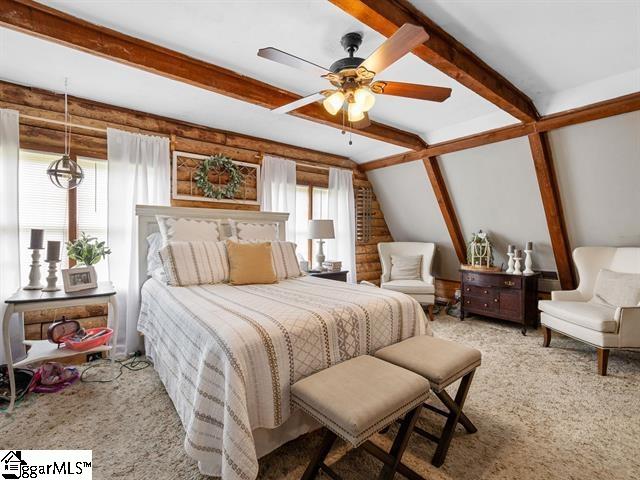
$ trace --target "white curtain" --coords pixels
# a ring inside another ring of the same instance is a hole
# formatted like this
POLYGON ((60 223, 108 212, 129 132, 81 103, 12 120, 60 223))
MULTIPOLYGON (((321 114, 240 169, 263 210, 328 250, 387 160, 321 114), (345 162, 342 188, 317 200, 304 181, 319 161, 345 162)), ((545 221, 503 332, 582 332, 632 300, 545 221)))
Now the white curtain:
POLYGON ((329 173, 328 198, 328 218, 334 220, 335 239, 327 241, 327 260, 333 259, 342 261, 343 270, 349 270, 348 281, 356 284, 355 239, 355 202, 352 177, 352 170, 330 168, 329 173))
POLYGON ((263 211, 282 212, 288 212, 289 216, 286 226, 286 240, 295 242, 296 213, 296 162, 268 155, 265 155, 262 160, 261 173, 261 208, 263 211))
MULTIPOLYGON (((19 129, 19 115, 17 111, 0 109, 0 303, 0 314, 4 315, 6 307, 4 300, 13 294, 21 286, 19 241, 18 202, 19 129)), ((9 330, 12 346, 12 351, 15 360, 20 357, 20 351, 24 349, 21 345, 23 334, 18 314, 11 321, 9 330)), ((4 364, 4 345, 1 330, 0 333, 0 364, 4 364)))
POLYGON ((137 243, 137 219, 134 208, 138 204, 161 205, 170 205, 170 164, 169 139, 125 132, 109 128, 107 132, 108 154, 108 244, 112 251, 108 258, 110 279, 114 284, 117 291, 119 328, 116 344, 116 355, 125 355, 139 349, 139 337, 136 330, 139 310, 139 297, 137 243))

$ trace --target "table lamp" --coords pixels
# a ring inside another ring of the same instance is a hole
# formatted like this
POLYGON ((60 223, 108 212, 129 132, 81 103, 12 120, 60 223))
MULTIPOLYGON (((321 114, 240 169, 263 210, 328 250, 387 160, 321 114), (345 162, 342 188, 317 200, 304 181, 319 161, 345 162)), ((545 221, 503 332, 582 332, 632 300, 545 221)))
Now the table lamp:
POLYGON ((315 257, 317 265, 316 266, 317 270, 323 270, 322 265, 325 260, 325 256, 323 250, 324 239, 335 239, 333 220, 309 220, 309 239, 318 239, 318 251, 316 257, 315 257))

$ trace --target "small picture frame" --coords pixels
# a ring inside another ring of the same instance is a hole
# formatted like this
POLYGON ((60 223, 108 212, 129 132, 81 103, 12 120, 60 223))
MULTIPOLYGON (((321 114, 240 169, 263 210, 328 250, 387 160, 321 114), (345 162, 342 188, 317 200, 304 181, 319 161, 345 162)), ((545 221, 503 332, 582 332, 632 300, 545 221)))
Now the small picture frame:
POLYGON ((87 267, 78 267, 62 270, 62 274, 64 287, 64 291, 67 293, 81 291, 89 289, 97 288, 97 276, 94 267, 91 266, 87 267))

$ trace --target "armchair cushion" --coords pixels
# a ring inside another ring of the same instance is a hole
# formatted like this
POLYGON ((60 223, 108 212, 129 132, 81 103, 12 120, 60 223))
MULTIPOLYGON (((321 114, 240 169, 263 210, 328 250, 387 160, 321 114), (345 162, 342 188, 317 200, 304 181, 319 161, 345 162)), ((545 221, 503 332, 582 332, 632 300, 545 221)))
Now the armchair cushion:
POLYGON ((381 288, 392 290, 408 294, 432 294, 435 292, 435 288, 433 284, 425 282, 421 280, 393 280, 391 281, 381 283, 381 288))
POLYGON ((622 273, 613 271, 606 269, 601 269, 597 276, 594 288, 593 302, 613 306, 625 307, 638 305, 640 301, 640 274, 634 273, 622 273))
POLYGON ((390 279, 391 281, 400 280, 408 280, 421 279, 421 266, 423 255, 391 255, 391 264, 390 279))
POLYGON ((588 302, 556 301, 547 301, 539 301, 539 309, 543 312, 570 323, 599 332, 608 333, 616 333, 618 326, 617 315, 617 308, 610 306, 588 302))

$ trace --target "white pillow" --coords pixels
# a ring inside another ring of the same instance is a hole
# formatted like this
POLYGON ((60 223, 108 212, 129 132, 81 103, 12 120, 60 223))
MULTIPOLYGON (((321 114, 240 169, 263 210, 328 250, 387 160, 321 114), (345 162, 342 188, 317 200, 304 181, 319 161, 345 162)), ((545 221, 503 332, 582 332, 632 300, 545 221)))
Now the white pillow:
POLYGON ((175 286, 184 286, 204 284, 211 284, 229 281, 229 262, 225 242, 197 241, 172 241, 158 252, 169 284, 175 286))
POLYGON ((192 218, 185 218, 156 215, 156 219, 158 223, 160 232, 162 234, 164 245, 172 241, 192 241, 196 240, 203 241, 218 241, 220 238, 220 227, 219 220, 202 219, 192 218))
POLYGON ((163 245, 163 240, 162 236, 160 232, 156 232, 147 236, 146 240, 148 245, 147 258, 147 274, 151 277, 153 272, 159 268, 162 268, 162 263, 159 256, 159 251, 163 245))
POLYGON ((280 241, 271 241, 273 262, 277 278, 279 280, 298 277, 302 275, 296 254, 296 244, 292 242, 280 241))
POLYGON ((421 279, 421 266, 423 257, 422 255, 414 256, 391 255, 391 263, 390 280, 412 280, 421 279))
POLYGON ((620 307, 636 306, 640 304, 640 274, 632 273, 621 273, 605 269, 601 269, 598 274, 594 287, 594 295, 591 302, 620 307))
POLYGON ((279 227, 278 223, 270 222, 261 223, 249 222, 240 222, 230 219, 228 221, 231 228, 231 235, 239 240, 277 241, 279 238, 279 227))

